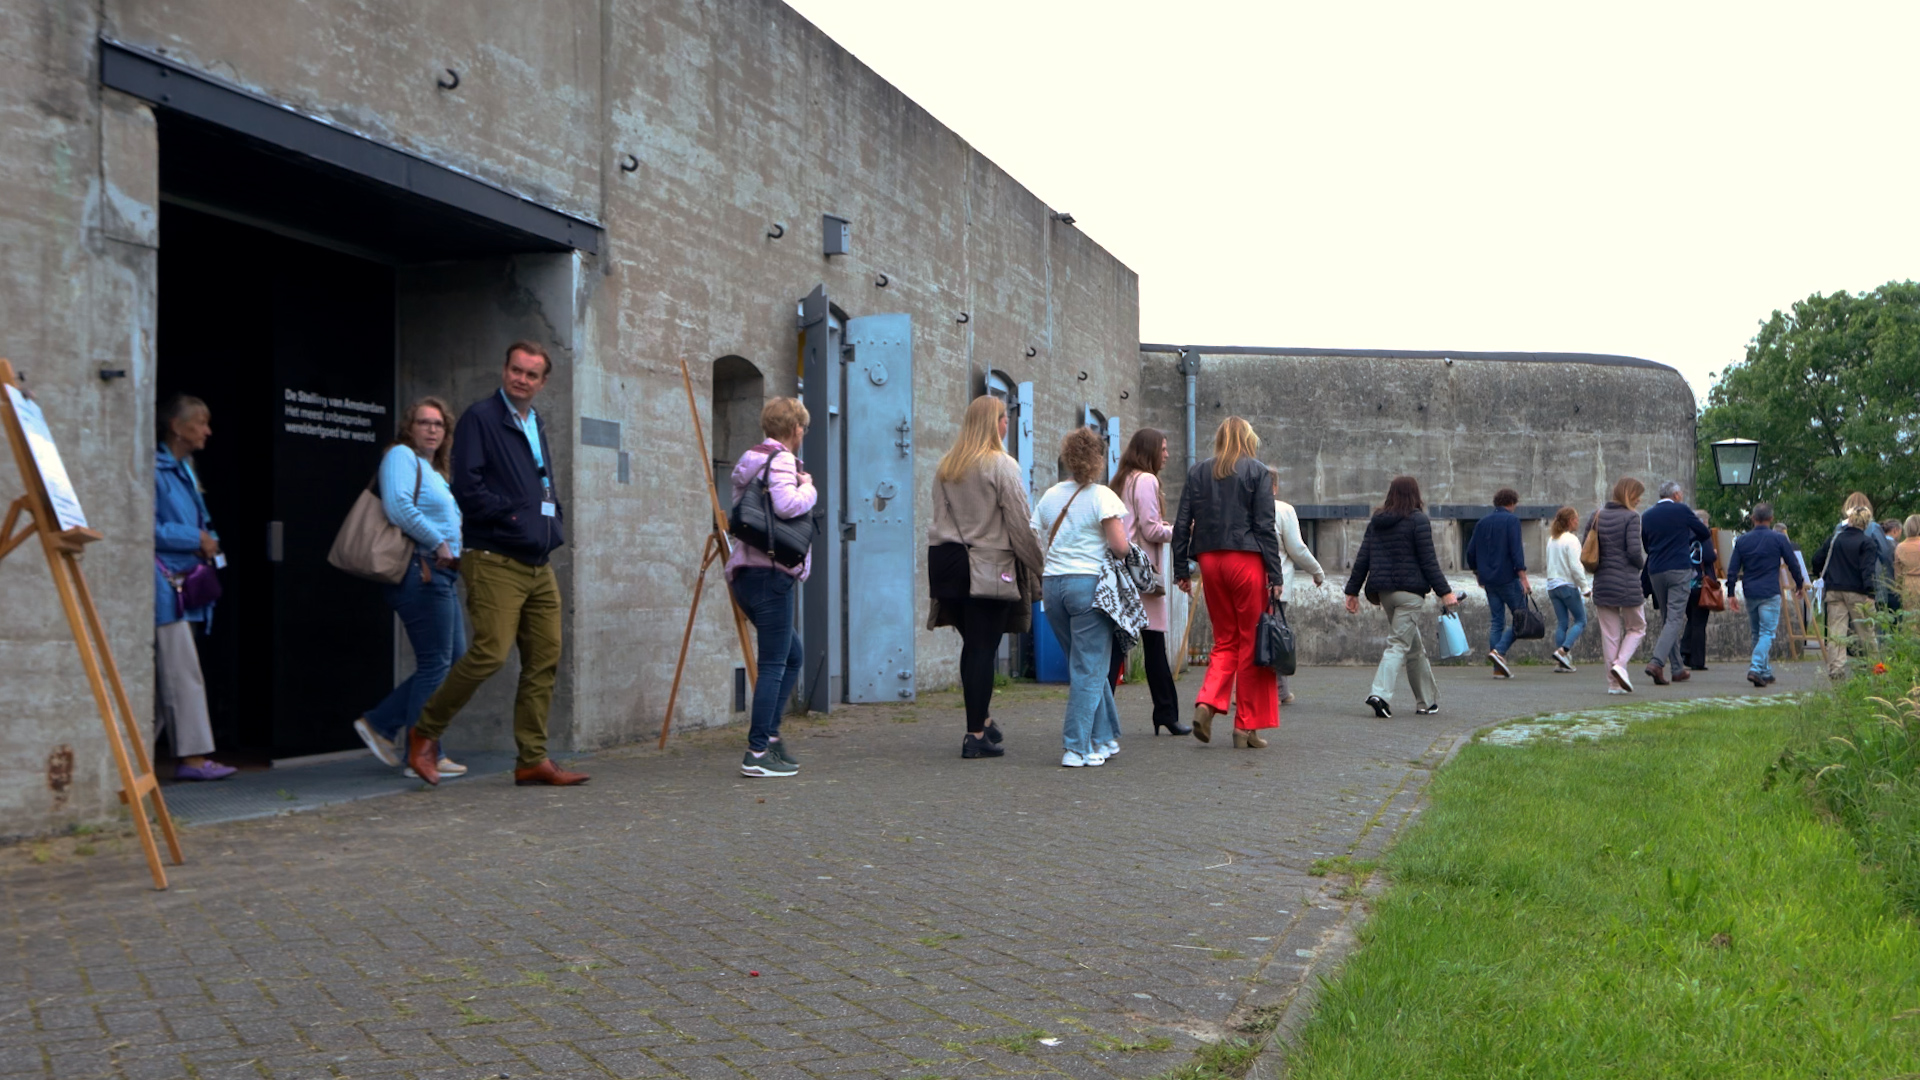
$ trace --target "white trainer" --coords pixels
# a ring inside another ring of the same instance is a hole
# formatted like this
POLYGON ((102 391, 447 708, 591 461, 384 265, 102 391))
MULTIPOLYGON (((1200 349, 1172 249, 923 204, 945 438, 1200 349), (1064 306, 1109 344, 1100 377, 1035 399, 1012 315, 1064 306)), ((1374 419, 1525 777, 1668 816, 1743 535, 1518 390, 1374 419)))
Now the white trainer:
POLYGON ((1064 752, 1061 765, 1065 767, 1077 768, 1086 766, 1090 763, 1087 757, 1074 750, 1069 749, 1064 752))
POLYGON ((1110 740, 1096 748, 1103 758, 1110 758, 1116 755, 1120 752, 1120 745, 1117 738, 1110 740))

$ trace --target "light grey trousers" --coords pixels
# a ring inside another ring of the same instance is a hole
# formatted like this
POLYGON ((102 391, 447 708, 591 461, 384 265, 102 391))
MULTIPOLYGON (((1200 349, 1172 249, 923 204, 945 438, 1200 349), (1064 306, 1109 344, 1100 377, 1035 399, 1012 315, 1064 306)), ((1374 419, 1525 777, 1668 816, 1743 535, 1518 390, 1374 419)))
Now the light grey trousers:
POLYGON ((182 758, 208 755, 215 749, 204 683, 191 623, 181 620, 155 628, 155 736, 168 731, 175 756, 182 758))
POLYGON ((1651 659, 1652 663, 1663 665, 1668 673, 1685 671, 1681 645, 1686 619, 1685 609, 1688 601, 1693 572, 1691 568, 1663 571, 1650 576, 1655 595, 1661 597, 1663 620, 1661 631, 1656 641, 1651 659))
POLYGON ((1418 706, 1429 707, 1437 704, 1438 688, 1425 650, 1423 637, 1418 619, 1425 609, 1425 597, 1406 591, 1391 591, 1381 595, 1380 602, 1389 623, 1388 643, 1379 663, 1370 692, 1391 704, 1396 686, 1404 668, 1418 706))

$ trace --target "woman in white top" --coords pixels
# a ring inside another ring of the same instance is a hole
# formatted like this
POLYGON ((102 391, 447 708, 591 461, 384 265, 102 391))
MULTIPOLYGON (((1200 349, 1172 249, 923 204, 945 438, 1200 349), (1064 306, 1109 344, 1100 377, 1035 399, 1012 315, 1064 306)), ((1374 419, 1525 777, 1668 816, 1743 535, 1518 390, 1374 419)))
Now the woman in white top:
POLYGON ((1045 540, 1046 553, 1042 581, 1046 619, 1068 660, 1070 689, 1063 726, 1063 767, 1097 766, 1118 751, 1118 715, 1107 674, 1115 629, 1114 621, 1095 605, 1096 588, 1110 554, 1123 556, 1129 549, 1124 520, 1127 508, 1112 490, 1097 482, 1105 463, 1105 449, 1098 433, 1081 426, 1062 439, 1060 458, 1072 477, 1048 490, 1035 505, 1030 524, 1045 540))
MULTIPOLYGON (((1315 587, 1324 583, 1324 570, 1303 538, 1296 509, 1292 504, 1275 498, 1276 531, 1279 537, 1283 579, 1282 599, 1280 606, 1284 617, 1292 597, 1296 596, 1294 589, 1297 571, 1310 574, 1315 587)), ((1283 705, 1294 703, 1294 696, 1290 690, 1289 677, 1281 674, 1278 678, 1279 703, 1283 705)))
POLYGON ((1555 649, 1552 655, 1556 665, 1556 673, 1570 673, 1576 670, 1571 661, 1571 650, 1583 631, 1587 618, 1584 596, 1591 588, 1591 582, 1581 562, 1581 542, 1578 536, 1579 522, 1577 512, 1572 506, 1563 506, 1552 519, 1547 554, 1547 591, 1556 616, 1557 626, 1553 636, 1555 649))

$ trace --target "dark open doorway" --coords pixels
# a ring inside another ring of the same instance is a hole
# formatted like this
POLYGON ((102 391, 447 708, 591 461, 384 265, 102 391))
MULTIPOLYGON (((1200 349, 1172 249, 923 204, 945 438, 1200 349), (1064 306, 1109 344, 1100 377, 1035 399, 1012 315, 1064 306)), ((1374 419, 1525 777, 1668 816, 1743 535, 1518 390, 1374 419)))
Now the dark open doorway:
POLYGON ((162 206, 157 383, 161 400, 178 391, 207 401, 214 435, 195 463, 230 565, 222 576, 226 591, 200 647, 217 743, 225 754, 284 757, 347 749, 356 744, 349 722, 392 686, 393 622, 378 586, 344 576, 325 562, 334 533, 392 436, 394 369, 394 288, 392 268, 174 205, 162 206))

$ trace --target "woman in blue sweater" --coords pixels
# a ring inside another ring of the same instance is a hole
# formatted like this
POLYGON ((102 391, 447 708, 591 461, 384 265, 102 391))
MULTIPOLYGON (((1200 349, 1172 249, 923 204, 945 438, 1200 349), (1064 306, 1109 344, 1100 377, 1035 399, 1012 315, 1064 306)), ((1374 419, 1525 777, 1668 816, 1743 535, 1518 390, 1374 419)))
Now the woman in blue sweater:
POLYGON ((213 602, 188 608, 184 588, 188 576, 215 562, 222 552, 192 465, 192 454, 204 449, 211 433, 209 408, 200 398, 176 393, 161 406, 157 419, 161 440, 156 452, 155 549, 155 619, 156 733, 166 731, 178 763, 175 780, 208 781, 223 779, 237 770, 209 759, 215 745, 194 628, 204 630, 211 624, 213 602))
MULTIPOLYGON (((387 600, 402 620, 417 661, 414 672, 352 726, 363 741, 383 763, 396 767, 402 760, 396 745, 405 745, 405 731, 414 724, 424 703, 443 682, 453 663, 466 651, 466 638, 457 588, 462 516, 448 484, 452 439, 449 407, 437 397, 425 397, 412 404, 404 415, 395 442, 386 453, 379 472, 379 490, 387 518, 417 544, 414 558, 401 582, 385 587, 387 600)), ((443 756, 437 761, 440 776, 461 776, 467 769, 443 756)))

